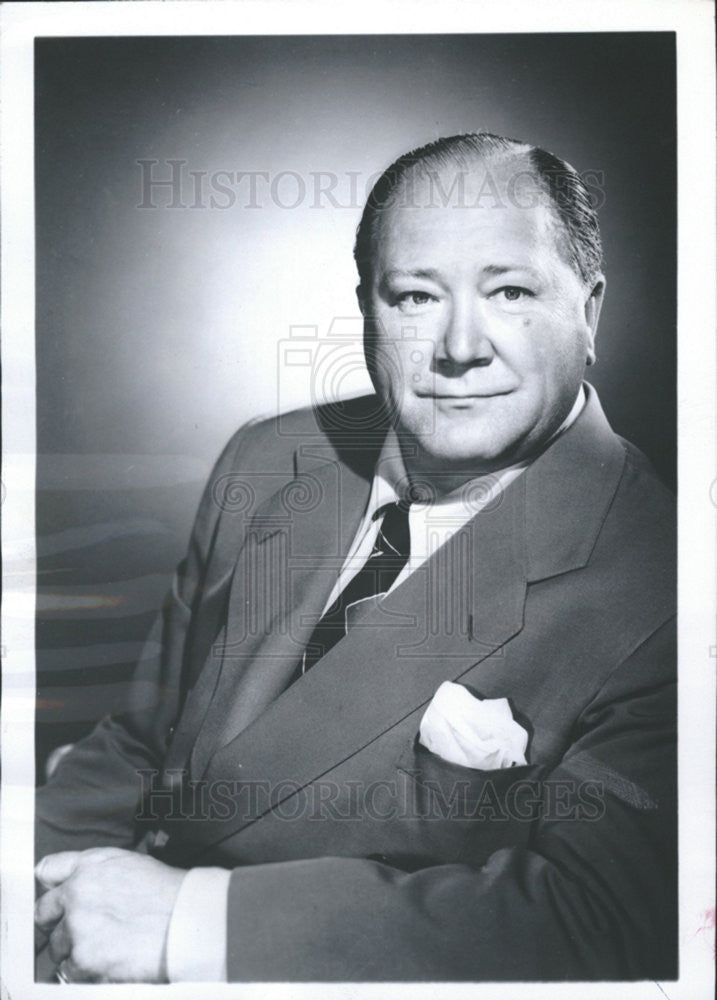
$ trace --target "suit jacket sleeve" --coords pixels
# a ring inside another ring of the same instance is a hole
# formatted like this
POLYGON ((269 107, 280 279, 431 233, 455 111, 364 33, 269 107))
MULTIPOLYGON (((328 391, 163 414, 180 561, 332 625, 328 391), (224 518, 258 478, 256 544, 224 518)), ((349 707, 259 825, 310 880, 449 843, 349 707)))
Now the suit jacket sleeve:
POLYGON ((230 980, 505 980, 675 978, 676 896, 674 690, 672 678, 676 650, 671 621, 648 638, 611 676, 577 720, 572 745, 558 766, 540 784, 538 813, 526 848, 498 849, 481 868, 459 863, 405 872, 372 860, 331 857, 252 866, 233 871, 228 911, 228 972, 230 980))
POLYGON ((213 495, 214 485, 227 471, 234 468, 246 427, 230 440, 217 463, 202 497, 186 557, 173 577, 172 586, 150 634, 147 649, 161 652, 141 658, 130 689, 130 706, 125 714, 107 717, 61 761, 51 779, 38 790, 36 801, 36 860, 59 850, 79 850, 99 846, 132 847, 135 839, 135 820, 142 788, 139 772, 160 769, 172 729, 181 709, 184 646, 192 610, 200 596, 207 555, 221 513, 213 495))

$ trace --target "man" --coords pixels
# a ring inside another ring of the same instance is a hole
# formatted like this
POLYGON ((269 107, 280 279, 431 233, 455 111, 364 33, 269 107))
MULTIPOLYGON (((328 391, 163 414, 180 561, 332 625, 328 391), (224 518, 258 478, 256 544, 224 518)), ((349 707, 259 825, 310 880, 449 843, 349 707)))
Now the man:
POLYGON ((497 980, 667 978, 675 975, 674 646, 673 504, 642 454, 612 432, 583 373, 595 359, 594 343, 604 286, 597 220, 577 172, 543 150, 486 133, 439 140, 396 161, 374 187, 355 242, 367 361, 377 396, 303 411, 242 428, 223 453, 202 501, 188 551, 159 626, 163 657, 136 677, 137 711, 103 722, 63 760, 38 799, 38 926, 50 935, 49 956, 70 981, 259 980, 497 980))

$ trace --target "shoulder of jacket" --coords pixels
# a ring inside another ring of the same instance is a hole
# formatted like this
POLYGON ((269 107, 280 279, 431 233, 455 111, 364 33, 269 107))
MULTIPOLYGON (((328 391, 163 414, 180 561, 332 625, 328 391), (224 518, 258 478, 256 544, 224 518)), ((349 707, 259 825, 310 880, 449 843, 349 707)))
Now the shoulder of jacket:
MULTIPOLYGON (((219 460, 219 465, 232 466, 243 456, 257 456, 272 465, 276 464, 283 465, 297 450, 315 443, 325 447, 328 443, 338 449, 350 439, 361 440, 366 433, 366 425, 372 415, 377 409, 376 396, 368 395, 331 403, 312 405, 277 414, 256 416, 244 424, 234 433, 225 447, 219 460)), ((376 428, 385 435, 385 425, 375 421, 376 428)))
POLYGON ((617 510, 624 510, 635 525, 651 528, 661 524, 665 530, 676 529, 676 499, 674 494, 660 477, 651 462, 639 448, 623 438, 619 438, 626 455, 625 465, 616 496, 617 510))

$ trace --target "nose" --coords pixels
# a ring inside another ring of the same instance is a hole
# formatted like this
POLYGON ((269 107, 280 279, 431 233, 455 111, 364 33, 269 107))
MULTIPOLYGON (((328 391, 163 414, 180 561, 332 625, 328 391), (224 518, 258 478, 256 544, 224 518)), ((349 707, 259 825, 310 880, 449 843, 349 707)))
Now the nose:
POLYGON ((440 341, 437 346, 437 359, 439 366, 445 369, 462 369, 478 366, 488 366, 494 358, 494 348, 487 329, 487 319, 483 314, 480 301, 476 301, 474 294, 454 298, 440 341))

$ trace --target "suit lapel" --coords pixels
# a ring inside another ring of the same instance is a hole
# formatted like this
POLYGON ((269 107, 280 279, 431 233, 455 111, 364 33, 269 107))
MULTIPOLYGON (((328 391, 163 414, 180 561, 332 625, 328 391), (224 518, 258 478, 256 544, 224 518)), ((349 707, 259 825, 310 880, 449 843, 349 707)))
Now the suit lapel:
POLYGON ((228 599, 227 628, 213 648, 210 657, 221 662, 212 700, 192 753, 192 775, 202 775, 211 753, 249 725, 290 683, 316 620, 321 614, 356 531, 367 500, 369 480, 358 470, 335 460, 327 461, 327 455, 317 448, 301 453, 298 474, 259 508, 252 521, 235 570, 228 599))
POLYGON ((536 460, 531 465, 525 473, 527 562, 528 580, 535 581, 581 568, 587 564, 603 525, 608 510, 613 501, 626 459, 625 448, 608 423, 594 389, 586 384, 587 403, 576 423, 536 460))

